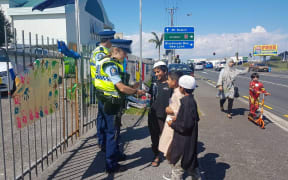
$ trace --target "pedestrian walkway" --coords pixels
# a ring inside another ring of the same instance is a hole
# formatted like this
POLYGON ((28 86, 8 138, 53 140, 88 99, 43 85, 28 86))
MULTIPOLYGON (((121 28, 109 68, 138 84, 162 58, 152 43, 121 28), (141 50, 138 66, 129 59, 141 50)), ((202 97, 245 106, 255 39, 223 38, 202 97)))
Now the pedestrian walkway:
MULTIPOLYGON (((195 96, 197 100, 201 114, 201 119, 199 125, 199 140, 198 147, 201 176, 203 180, 241 180, 245 179, 258 180, 269 180, 273 179, 282 180, 287 180, 288 174, 288 155, 287 151, 288 143, 288 133, 267 120, 268 123, 264 131, 247 120, 248 106, 239 100, 235 100, 233 119, 228 119, 225 114, 219 110, 218 98, 216 100, 216 89, 212 87, 204 82, 199 80, 195 96)), ((142 117, 129 115, 123 116, 123 125, 121 133, 124 151, 127 155, 127 160, 120 163, 127 166, 128 170, 124 172, 109 176, 105 173, 104 162, 105 154, 99 151, 95 137, 96 131, 94 127, 86 136, 81 138, 78 143, 73 146, 52 166, 45 171, 38 179, 97 179, 150 180, 155 180, 162 179, 162 174, 171 169, 166 160, 157 167, 151 167, 150 163, 153 157, 150 147, 151 142, 147 125, 147 116, 142 117)))

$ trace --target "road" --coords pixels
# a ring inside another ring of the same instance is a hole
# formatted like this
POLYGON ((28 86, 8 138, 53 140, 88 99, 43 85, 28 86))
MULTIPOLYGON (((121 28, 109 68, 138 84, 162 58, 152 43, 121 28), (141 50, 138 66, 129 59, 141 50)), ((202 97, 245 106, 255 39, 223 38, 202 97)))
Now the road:
MULTIPOLYGON (((282 73, 277 73, 269 72, 271 73, 264 72, 260 72, 260 81, 263 82, 265 89, 273 95, 265 97, 265 110, 267 110, 273 113, 278 116, 279 116, 288 121, 288 94, 287 96, 288 88, 288 74, 282 73)), ((252 72, 249 73, 244 75, 242 75, 238 76, 235 83, 238 88, 239 88, 240 96, 248 100, 249 94, 249 86, 250 76, 252 72)), ((215 85, 217 81, 220 72, 212 69, 206 69, 202 71, 196 71, 195 74, 200 76, 205 79, 212 84, 215 85)))

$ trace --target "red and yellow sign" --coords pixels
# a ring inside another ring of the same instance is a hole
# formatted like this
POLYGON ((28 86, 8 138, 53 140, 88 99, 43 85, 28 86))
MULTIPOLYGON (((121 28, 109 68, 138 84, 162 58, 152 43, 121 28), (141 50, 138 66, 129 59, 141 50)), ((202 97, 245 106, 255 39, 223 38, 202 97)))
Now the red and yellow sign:
POLYGON ((277 56, 277 45, 255 45, 253 49, 253 55, 256 56, 277 56))

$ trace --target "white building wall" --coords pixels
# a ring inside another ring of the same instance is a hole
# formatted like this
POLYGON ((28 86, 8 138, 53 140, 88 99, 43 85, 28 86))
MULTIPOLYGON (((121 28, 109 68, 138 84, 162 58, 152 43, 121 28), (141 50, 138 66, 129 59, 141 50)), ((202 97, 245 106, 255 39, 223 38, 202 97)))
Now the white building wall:
MULTIPOLYGON (((98 32, 102 31, 104 28, 104 24, 93 16, 88 13, 85 11, 85 7, 87 0, 83 0, 78 2, 80 7, 79 6, 80 16, 79 14, 80 22, 80 40, 83 45, 94 43, 96 42, 97 38, 95 35, 98 32), (93 36, 93 32, 94 30, 94 34, 93 36)), ((67 44, 71 43, 76 44, 76 30, 75 13, 75 9, 74 5, 68 5, 65 7, 66 17, 66 23, 67 21, 66 27, 68 31, 67 32, 67 44)))
POLYGON ((25 44, 29 44, 29 32, 31 32, 32 36, 32 42, 34 45, 36 37, 36 34, 38 34, 38 43, 41 44, 41 35, 45 36, 44 37, 44 41, 46 42, 48 36, 50 39, 54 38, 56 43, 56 40, 62 40, 66 41, 66 23, 65 14, 46 14, 44 15, 29 15, 15 16, 13 17, 14 27, 17 31, 17 40, 18 42, 22 42, 22 30, 24 30, 25 36, 25 44))

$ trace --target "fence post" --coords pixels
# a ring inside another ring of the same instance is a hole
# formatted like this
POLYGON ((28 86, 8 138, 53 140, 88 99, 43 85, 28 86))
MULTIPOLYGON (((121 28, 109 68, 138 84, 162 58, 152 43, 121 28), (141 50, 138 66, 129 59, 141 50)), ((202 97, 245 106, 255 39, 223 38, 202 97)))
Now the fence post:
MULTIPOLYGON (((13 123, 12 112, 11 108, 12 109, 11 95, 10 86, 11 88, 10 79, 9 66, 9 62, 7 62, 7 67, 8 83, 8 88, 9 104, 9 111, 10 119, 11 133, 12 149, 13 168, 13 176, 15 180, 16 176, 16 172, 15 161, 15 157, 14 140, 14 128, 13 123)), ((5 43, 6 51, 8 51, 8 46, 7 31, 5 27, 4 29, 5 39, 5 43)), ((17 57, 17 53, 16 51, 16 55, 17 57)), ((16 46, 15 47, 17 50, 16 46)))
POLYGON ((22 52, 23 54, 23 68, 24 72, 26 68, 25 53, 25 43, 24 30, 22 30, 22 44, 23 48, 22 46, 23 50, 22 52))

